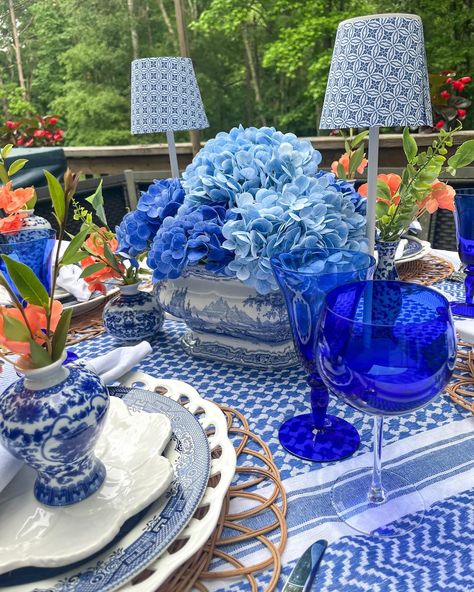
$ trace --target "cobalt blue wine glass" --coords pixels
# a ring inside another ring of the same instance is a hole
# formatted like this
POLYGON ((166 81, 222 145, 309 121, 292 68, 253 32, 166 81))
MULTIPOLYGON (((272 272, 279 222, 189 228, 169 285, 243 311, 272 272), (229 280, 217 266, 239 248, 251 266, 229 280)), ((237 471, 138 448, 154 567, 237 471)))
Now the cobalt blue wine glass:
POLYGON ((461 193, 466 190, 458 190, 455 197, 455 210, 454 214, 455 220, 458 245, 458 252, 461 260, 465 267, 466 278, 465 279, 465 302, 452 302, 451 307, 454 314, 471 318, 474 318, 474 193, 461 193))
MULTIPOLYGON (((21 230, 5 232, 0 234, 0 255, 5 255, 30 267, 43 285, 49 294, 51 284, 52 262, 56 234, 53 229, 19 229, 21 230)), ((0 256, 0 272, 3 274, 9 285, 18 297, 19 293, 14 283, 9 276, 5 263, 0 256)))
POLYGON ((332 501, 340 518, 360 532, 397 536, 417 526, 423 518, 424 502, 419 492, 406 477, 396 472, 384 471, 382 483, 381 459, 384 417, 411 413, 432 401, 446 386, 453 372, 456 355, 456 339, 449 303, 441 293, 420 285, 393 281, 370 281, 347 284, 336 288, 327 295, 321 316, 318 334, 317 363, 322 378, 327 387, 341 400, 358 410, 374 416, 374 455, 373 468, 358 469, 341 476, 332 489, 332 501), (410 514, 418 512, 409 525, 389 524, 407 513, 407 502, 410 514))
POLYGON ((317 325, 322 304, 326 293, 338 285, 359 280, 371 279, 375 268, 375 259, 368 254, 347 250, 319 248, 298 249, 272 257, 271 263, 276 280, 284 296, 288 312, 295 348, 301 363, 309 375, 307 381, 311 389, 311 412, 293 417, 284 422, 279 429, 279 441, 289 452, 303 459, 322 462, 339 460, 353 454, 360 444, 359 434, 355 428, 342 418, 327 414, 329 394, 318 373, 316 366, 316 345, 317 325))

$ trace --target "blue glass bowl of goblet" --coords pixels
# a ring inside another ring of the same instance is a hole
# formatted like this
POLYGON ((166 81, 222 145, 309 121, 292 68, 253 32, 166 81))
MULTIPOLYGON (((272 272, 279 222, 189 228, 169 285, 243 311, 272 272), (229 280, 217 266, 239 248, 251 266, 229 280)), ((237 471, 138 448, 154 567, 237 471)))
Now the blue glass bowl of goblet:
POLYGON ((272 257, 271 263, 275 277, 285 299, 296 352, 302 365, 308 373, 308 383, 311 389, 311 413, 294 416, 283 423, 279 431, 280 442, 289 452, 303 459, 322 462, 338 460, 353 454, 360 444, 360 439, 356 429, 344 419, 327 414, 329 395, 319 376, 316 365, 316 335, 320 311, 326 293, 336 286, 350 282, 369 279, 373 276, 376 263, 372 256, 357 251, 321 248, 298 249, 272 257))
MULTIPOLYGON (((49 294, 51 283, 52 261, 56 232, 52 229, 44 229, 21 229, 17 231, 4 232, 0 234, 0 255, 5 255, 30 267, 43 285, 49 294)), ((0 270, 16 295, 19 296, 19 292, 10 277, 3 259, 0 258, 0 270)))
MULTIPOLYGON (((356 530, 368 534, 404 514, 407 496, 411 499, 410 513, 418 512, 407 528, 411 529, 421 521, 424 507, 423 499, 414 486, 403 476, 396 472, 384 471, 382 484, 381 460, 383 417, 410 413, 428 404, 442 391, 451 378, 456 358, 456 339, 449 303, 441 293, 417 284, 389 281, 351 283, 337 287, 327 295, 321 314, 318 332, 317 362, 321 377, 326 385, 338 398, 358 410, 375 416, 373 468, 358 469, 340 477, 333 487, 332 498, 338 515, 356 530)), ((389 527, 377 533, 396 536, 404 532, 393 530, 389 527)))
POLYGON ((472 193, 463 193, 467 190, 458 190, 455 197, 455 210, 454 214, 455 220, 458 245, 458 253, 461 260, 465 267, 466 278, 465 279, 465 302, 451 302, 451 308, 454 314, 471 318, 474 317, 474 194, 473 190, 469 190, 472 193))

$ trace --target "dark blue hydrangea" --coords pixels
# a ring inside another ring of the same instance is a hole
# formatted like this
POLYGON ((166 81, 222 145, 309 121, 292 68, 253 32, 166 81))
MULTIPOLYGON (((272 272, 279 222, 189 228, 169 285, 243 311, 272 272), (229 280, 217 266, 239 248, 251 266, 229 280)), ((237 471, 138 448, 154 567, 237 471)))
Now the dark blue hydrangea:
POLYGON ((184 189, 178 179, 167 179, 165 180, 154 180, 146 192, 142 192, 136 210, 125 215, 120 225, 116 227, 116 234, 119 245, 117 251, 135 258, 147 249, 165 218, 175 216, 184 199, 184 189))
POLYGON ((217 273, 222 272, 233 257, 232 253, 222 247, 223 240, 222 228, 227 216, 231 214, 222 206, 205 206, 194 208, 182 208, 177 216, 165 218, 152 243, 148 256, 147 263, 153 271, 153 277, 154 281, 168 278, 175 279, 181 276, 183 271, 187 266, 203 262, 208 269, 217 273))

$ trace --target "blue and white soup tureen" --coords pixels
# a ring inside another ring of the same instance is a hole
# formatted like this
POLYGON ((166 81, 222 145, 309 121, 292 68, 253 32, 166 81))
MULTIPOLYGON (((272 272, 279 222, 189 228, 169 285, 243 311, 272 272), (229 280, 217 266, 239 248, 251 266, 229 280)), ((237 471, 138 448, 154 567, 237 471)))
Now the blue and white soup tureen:
POLYGON ((39 502, 53 506, 61 506, 76 503, 92 495, 103 483, 106 473, 105 465, 94 455, 94 448, 102 430, 109 405, 108 392, 100 377, 85 365, 62 365, 66 357, 65 352, 61 359, 43 368, 23 370, 24 376, 7 387, 0 397, 0 441, 15 456, 37 471, 34 493, 39 502))

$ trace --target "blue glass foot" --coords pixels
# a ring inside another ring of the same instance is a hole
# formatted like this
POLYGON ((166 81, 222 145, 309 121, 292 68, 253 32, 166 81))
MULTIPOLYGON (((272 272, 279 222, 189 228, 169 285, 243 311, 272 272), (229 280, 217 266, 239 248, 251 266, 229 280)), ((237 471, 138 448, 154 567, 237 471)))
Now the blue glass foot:
POLYGON ((313 421, 311 413, 293 417, 282 424, 279 430, 279 439, 282 446, 292 454, 303 459, 319 462, 340 460, 350 456, 357 450, 360 444, 360 438, 358 432, 350 423, 336 416, 326 415, 326 421, 327 427, 319 431, 313 428, 313 421))
POLYGON ((451 302, 450 304, 452 313, 456 315, 462 316, 470 318, 474 318, 474 304, 463 302, 451 302))

